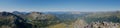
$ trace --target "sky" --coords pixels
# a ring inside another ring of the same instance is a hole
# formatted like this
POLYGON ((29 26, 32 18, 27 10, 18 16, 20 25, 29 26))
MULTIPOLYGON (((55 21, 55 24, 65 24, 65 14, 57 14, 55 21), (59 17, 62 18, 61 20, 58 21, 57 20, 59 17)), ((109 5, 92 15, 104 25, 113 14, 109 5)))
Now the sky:
POLYGON ((89 12, 102 11, 116 11, 120 10, 120 0, 0 0, 0 11, 9 11, 7 12, 16 11, 22 11, 26 12, 31 11, 39 11, 37 12, 46 11, 78 11, 89 12))

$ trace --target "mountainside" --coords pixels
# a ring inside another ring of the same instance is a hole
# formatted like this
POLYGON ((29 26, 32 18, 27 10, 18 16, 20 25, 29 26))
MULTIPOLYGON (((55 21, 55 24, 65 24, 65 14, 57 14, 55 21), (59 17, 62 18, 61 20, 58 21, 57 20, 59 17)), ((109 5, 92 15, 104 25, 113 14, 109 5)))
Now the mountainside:
POLYGON ((112 27, 117 28, 119 28, 120 24, 119 26, 120 20, 120 11, 108 12, 29 12, 25 13, 27 12, 21 12, 15 11, 11 13, 9 12, 0 12, 0 28, 114 28, 112 27))
POLYGON ((26 26, 28 26, 23 24, 27 24, 25 22, 27 21, 25 20, 19 16, 13 14, 8 12, 0 12, 0 25, 1 23, 0 27, 3 28, 24 28, 22 27, 27 28, 26 26))

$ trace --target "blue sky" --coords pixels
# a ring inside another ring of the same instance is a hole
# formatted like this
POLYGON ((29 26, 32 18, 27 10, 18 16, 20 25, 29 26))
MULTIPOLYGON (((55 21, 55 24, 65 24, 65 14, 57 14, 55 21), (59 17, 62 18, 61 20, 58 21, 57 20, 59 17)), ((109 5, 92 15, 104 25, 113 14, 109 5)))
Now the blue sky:
POLYGON ((88 12, 101 11, 113 11, 120 10, 120 0, 0 0, 0 11, 81 11, 88 12))

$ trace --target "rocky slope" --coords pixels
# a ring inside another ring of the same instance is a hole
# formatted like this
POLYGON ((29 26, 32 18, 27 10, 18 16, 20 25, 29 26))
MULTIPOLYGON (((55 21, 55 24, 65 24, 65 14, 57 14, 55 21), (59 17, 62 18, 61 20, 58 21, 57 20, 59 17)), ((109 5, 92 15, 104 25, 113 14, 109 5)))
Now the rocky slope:
POLYGON ((90 24, 89 24, 83 28, 120 28, 120 24, 118 23, 106 22, 94 22, 90 24))

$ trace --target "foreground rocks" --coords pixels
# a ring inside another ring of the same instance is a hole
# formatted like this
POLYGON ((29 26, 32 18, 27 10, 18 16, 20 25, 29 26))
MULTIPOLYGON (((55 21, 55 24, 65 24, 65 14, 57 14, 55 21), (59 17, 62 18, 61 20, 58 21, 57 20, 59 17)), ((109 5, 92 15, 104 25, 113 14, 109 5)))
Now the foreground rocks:
POLYGON ((104 22, 95 22, 89 23, 89 24, 84 21, 85 20, 77 20, 73 23, 73 27, 76 28, 120 28, 120 23, 107 22, 103 21, 104 22))
POLYGON ((94 22, 90 24, 89 24, 83 28, 120 28, 120 24, 118 23, 106 22, 94 22))

